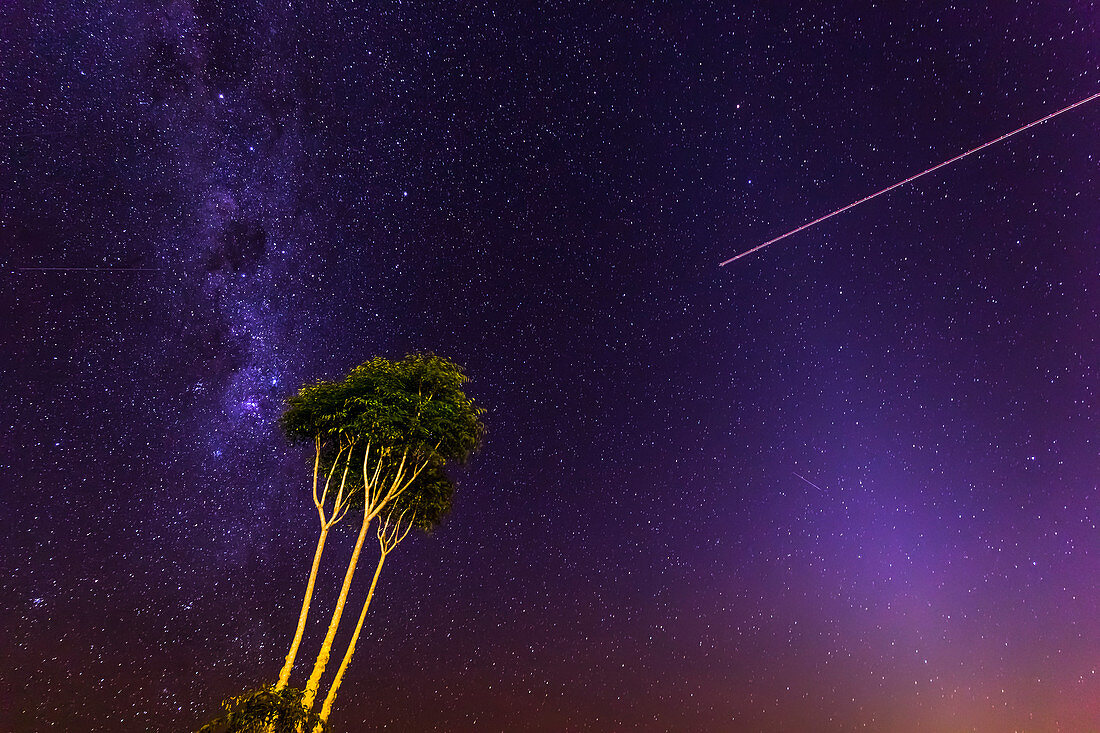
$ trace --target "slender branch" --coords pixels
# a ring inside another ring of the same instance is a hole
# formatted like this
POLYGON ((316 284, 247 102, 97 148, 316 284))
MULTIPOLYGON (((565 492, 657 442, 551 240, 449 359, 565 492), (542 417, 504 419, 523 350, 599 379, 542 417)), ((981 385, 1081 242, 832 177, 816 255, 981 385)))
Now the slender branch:
POLYGON ((415 523, 415 507, 409 506, 404 509, 395 519, 391 513, 379 525, 377 532, 383 554, 387 554, 395 548, 408 535, 415 523), (413 511, 412 516, 405 522, 406 515, 413 511))
POLYGON ((412 529, 416 519, 411 519, 406 525, 404 530, 401 534, 396 540, 393 544, 394 547, 401 542, 402 542, 412 529))
POLYGON ((380 527, 383 535, 382 539, 384 544, 383 551, 386 552, 391 549, 394 543, 394 539, 401 527, 401 523, 405 516, 412 507, 406 507, 395 520, 390 515, 380 527))
POLYGON ((370 483, 370 489, 368 493, 365 497, 365 504, 371 507, 378 497, 374 487, 378 486, 378 482, 384 462, 384 460, 388 452, 388 448, 383 448, 380 452, 375 469, 374 475, 370 483))
MULTIPOLYGON (((314 504, 320 512, 321 506, 321 502, 318 500, 317 493, 319 466, 322 444, 319 433, 315 438, 315 462, 313 474, 312 492, 314 504)), ((322 515, 322 522, 324 521, 322 515)))
POLYGON ((371 458, 371 440, 366 440, 366 447, 363 451, 363 482, 364 490, 370 488, 372 482, 367 478, 366 471, 366 464, 371 458))
MULTIPOLYGON (((371 503, 371 506, 375 506, 378 502, 382 500, 382 481, 374 481, 377 488, 374 495, 374 499, 371 503)), ((383 468, 380 462, 378 465, 379 472, 383 468)), ((400 472, 401 468, 399 465, 396 470, 400 472)), ((404 463, 405 459, 401 457, 401 463, 404 463)), ((389 450, 387 450, 385 455, 389 456, 389 450)), ((376 512, 374 516, 378 516, 376 512)))
POLYGON ((319 510, 322 510, 325 500, 326 500, 332 476, 338 465, 339 458, 344 449, 342 444, 337 454, 326 478, 324 489, 320 501, 319 510))
POLYGON ((398 490, 397 495, 403 492, 419 475, 429 464, 431 460, 430 456, 424 460, 405 484, 398 490))
MULTIPOLYGON (((354 444, 350 443, 347 447, 348 452, 345 458, 345 470, 334 503, 334 514, 339 505, 345 501, 344 489, 346 484, 346 478, 350 465, 352 450, 354 444)), ((343 448, 337 455, 336 462, 338 462, 340 454, 343 454, 343 448)), ((334 462, 334 469, 336 464, 334 462)))
POLYGON ((401 478, 404 474, 405 466, 408 456, 408 448, 405 448, 403 452, 401 461, 395 472, 393 481, 390 488, 382 500, 383 504, 392 498, 393 488, 400 482, 401 478))
MULTIPOLYGON (((390 490, 377 506, 372 514, 372 518, 380 514, 386 505, 394 500, 402 494, 431 462, 431 454, 424 460, 404 483, 399 485, 402 474, 399 472, 396 476, 390 490)), ((405 455, 407 456, 408 450, 406 448, 405 455)), ((436 449, 440 446, 437 442, 436 449)))
POLYGON ((344 496, 344 491, 346 484, 347 476, 350 469, 351 457, 351 447, 349 446, 348 454, 345 463, 345 467, 340 484, 340 485, 333 511, 334 517, 337 512, 339 504, 341 503, 344 496))
POLYGON ((333 526, 341 521, 347 513, 350 508, 350 495, 349 497, 349 501, 346 501, 341 507, 338 514, 333 517, 328 526, 333 526))

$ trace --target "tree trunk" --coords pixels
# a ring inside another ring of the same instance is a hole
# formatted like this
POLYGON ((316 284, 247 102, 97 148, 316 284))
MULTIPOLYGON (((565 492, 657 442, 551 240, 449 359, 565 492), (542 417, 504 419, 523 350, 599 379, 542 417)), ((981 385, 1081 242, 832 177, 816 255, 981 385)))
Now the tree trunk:
MULTIPOLYGON (((353 655, 369 607, 387 554, 383 553, 379 558, 369 591, 359 616, 358 621, 339 668, 324 701, 320 716, 322 722, 327 722, 336 695, 344 675, 353 655)), ((314 732, 318 733, 319 729, 314 732)))
POLYGON ((332 646, 351 585, 359 556, 366 536, 370 518, 370 514, 364 510, 364 519, 346 571, 342 587, 330 621, 329 626, 320 651, 315 661, 314 667, 306 686, 302 703, 306 711, 311 710, 319 690, 320 680, 331 655, 332 646))
POLYGON ((277 691, 284 689, 288 684, 298 649, 302 640, 320 563, 322 553, 329 529, 323 525, 317 544, 301 610, 294 638, 280 673, 275 689, 277 691))

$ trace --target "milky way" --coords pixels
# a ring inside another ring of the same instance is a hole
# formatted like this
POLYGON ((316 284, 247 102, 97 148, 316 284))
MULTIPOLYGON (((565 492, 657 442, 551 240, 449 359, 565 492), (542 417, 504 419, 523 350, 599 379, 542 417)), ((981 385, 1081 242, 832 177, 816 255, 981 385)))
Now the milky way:
MULTIPOLYGON (((194 730, 225 697, 274 679, 294 628, 317 527, 307 495, 308 457, 285 445, 275 426, 283 399, 305 381, 339 376, 367 357, 430 349, 464 364, 489 429, 484 449, 460 475, 455 511, 435 535, 408 539, 388 562, 333 719, 339 730, 1085 731, 1100 721, 1096 294, 1100 117, 1090 104, 940 177, 926 176, 886 206, 863 206, 732 268, 716 269, 733 232, 763 242, 778 221, 808 221, 880 186, 1099 89, 1097 17, 1091 3, 865 6, 696 3, 654 9, 633 4, 181 3, 5 3, 0 14, 0 239, 5 493, 0 526, 0 730, 194 730)), ((331 604, 350 537, 331 539, 315 603, 331 604)), ((309 628, 301 657, 316 649, 322 632, 309 628)))

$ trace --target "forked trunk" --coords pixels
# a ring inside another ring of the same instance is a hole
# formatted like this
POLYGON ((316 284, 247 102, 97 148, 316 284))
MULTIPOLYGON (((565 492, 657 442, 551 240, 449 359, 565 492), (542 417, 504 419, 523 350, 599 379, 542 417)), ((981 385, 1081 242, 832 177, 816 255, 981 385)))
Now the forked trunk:
MULTIPOLYGON (((322 722, 327 722, 337 693, 355 650, 356 645, 381 572, 387 553, 383 553, 379 558, 369 591, 358 619, 357 624, 337 672, 324 701, 320 716, 322 722)), ((314 733, 320 733, 320 727, 314 729, 314 733)))
POLYGON ((327 536, 329 530, 327 526, 322 526, 315 553, 295 634, 289 651, 275 687, 276 691, 284 689, 288 684, 297 653, 304 634, 308 614, 314 589, 320 561, 327 536))
POLYGON ((371 486, 377 483, 381 468, 381 459, 385 457, 385 452, 379 457, 373 480, 369 480, 368 471, 369 444, 368 449, 364 456, 364 498, 365 504, 362 523, 326 635, 305 689, 302 701, 303 708, 308 712, 312 709, 319 691, 320 681, 331 655, 333 642, 338 628, 370 521, 380 513, 387 503, 395 499, 419 474, 428 465, 426 460, 407 478, 406 465, 408 450, 404 451, 389 489, 384 496, 380 493, 371 498, 371 486))

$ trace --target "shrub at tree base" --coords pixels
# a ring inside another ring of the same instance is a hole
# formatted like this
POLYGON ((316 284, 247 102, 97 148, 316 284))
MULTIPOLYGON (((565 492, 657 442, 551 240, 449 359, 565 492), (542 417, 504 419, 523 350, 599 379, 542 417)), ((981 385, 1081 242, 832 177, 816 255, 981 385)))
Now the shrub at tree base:
POLYGON ((276 691, 272 686, 230 698, 221 703, 225 714, 201 727, 197 733, 296 733, 300 730, 331 732, 331 728, 322 721, 318 713, 304 710, 302 703, 304 690, 289 687, 276 691))

